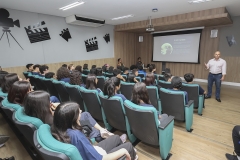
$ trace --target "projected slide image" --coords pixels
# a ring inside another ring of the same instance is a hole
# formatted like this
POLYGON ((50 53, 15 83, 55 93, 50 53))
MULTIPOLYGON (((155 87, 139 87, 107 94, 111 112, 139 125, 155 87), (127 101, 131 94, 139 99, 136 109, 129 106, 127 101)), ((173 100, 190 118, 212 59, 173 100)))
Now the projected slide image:
POLYGON ((192 62, 197 64, 198 60, 200 33, 194 33, 192 34, 188 34, 174 35, 154 37, 154 44, 153 61, 157 61, 176 62, 192 62))
POLYGON ((161 54, 165 55, 168 54, 172 54, 173 49, 172 45, 168 43, 164 43, 161 47, 161 54))

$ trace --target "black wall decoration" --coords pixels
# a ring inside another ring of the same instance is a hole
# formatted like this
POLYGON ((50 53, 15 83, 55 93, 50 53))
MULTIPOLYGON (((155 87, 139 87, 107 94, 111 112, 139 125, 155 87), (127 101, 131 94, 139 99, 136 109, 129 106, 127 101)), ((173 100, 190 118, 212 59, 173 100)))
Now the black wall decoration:
POLYGON ((106 34, 103 38, 105 39, 106 43, 110 42, 110 34, 106 34))
POLYGON ((49 40, 51 39, 48 31, 47 27, 41 28, 41 26, 45 25, 45 22, 43 21, 40 22, 31 26, 28 26, 28 28, 24 27, 31 43, 41 42, 42 41, 49 40))
POLYGON ((23 49, 16 39, 15 38, 11 33, 11 30, 8 28, 16 26, 19 28, 20 28, 20 24, 19 20, 12 21, 14 20, 11 18, 9 18, 10 14, 6 9, 0 8, 0 26, 4 27, 3 28, 3 34, 1 36, 0 41, 1 41, 5 33, 6 33, 6 34, 8 41, 9 46, 10 48, 9 36, 8 38, 9 34, 22 49, 23 49))
POLYGON ((89 52, 91 51, 98 50, 98 45, 97 38, 95 37, 91 39, 85 41, 86 51, 89 52))
POLYGON ((64 29, 63 28, 63 32, 62 30, 60 36, 68 42, 68 39, 72 38, 68 29, 68 28, 64 29))
POLYGON ((232 35, 230 36, 226 36, 227 41, 230 48, 232 45, 236 45, 237 43, 234 36, 232 35))

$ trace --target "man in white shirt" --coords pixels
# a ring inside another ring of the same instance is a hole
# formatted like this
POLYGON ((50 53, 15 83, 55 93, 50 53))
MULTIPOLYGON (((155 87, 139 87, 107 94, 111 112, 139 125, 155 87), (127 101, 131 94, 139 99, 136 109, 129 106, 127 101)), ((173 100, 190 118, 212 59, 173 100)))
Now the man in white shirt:
POLYGON ((216 51, 213 59, 209 60, 207 64, 205 62, 205 68, 209 70, 208 81, 208 93, 206 97, 204 98, 211 98, 212 92, 212 87, 214 81, 216 86, 216 91, 215 96, 217 101, 221 103, 220 96, 221 81, 223 81, 225 77, 226 73, 226 61, 220 58, 220 51, 216 51))

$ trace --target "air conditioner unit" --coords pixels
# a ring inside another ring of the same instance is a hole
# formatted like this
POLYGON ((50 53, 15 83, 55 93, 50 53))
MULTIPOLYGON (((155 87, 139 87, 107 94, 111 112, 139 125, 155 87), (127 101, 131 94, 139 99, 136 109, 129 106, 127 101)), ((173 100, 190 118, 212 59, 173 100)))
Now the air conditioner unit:
POLYGON ((105 24, 105 20, 102 20, 93 18, 85 17, 76 15, 72 15, 70 16, 65 18, 67 24, 78 25, 84 26, 95 27, 99 27, 105 24))

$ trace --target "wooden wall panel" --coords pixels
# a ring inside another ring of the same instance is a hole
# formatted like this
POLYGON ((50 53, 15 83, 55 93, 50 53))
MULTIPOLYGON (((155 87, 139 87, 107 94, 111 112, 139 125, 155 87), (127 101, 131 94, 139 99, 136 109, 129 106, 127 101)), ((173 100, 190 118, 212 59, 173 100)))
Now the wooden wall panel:
POLYGON ((121 58, 124 65, 129 67, 133 64, 135 64, 137 60, 136 59, 136 44, 138 40, 136 33, 122 32, 115 32, 114 46, 115 58, 116 65, 113 67, 116 67, 117 63, 117 59, 120 58, 121 58))
MULTIPOLYGON (((100 67, 107 63, 108 64, 112 66, 116 66, 116 63, 115 58, 107 58, 103 59, 99 59, 89 60, 80 61, 64 62, 55 63, 49 64, 45 64, 49 66, 49 71, 56 73, 56 72, 62 65, 62 64, 66 63, 64 64, 71 64, 71 63, 75 65, 75 66, 79 65, 83 66, 84 63, 85 65, 85 63, 89 65, 89 67, 90 69, 92 65, 97 65, 97 67, 100 67)), ((3 70, 8 72, 11 73, 17 73, 20 77, 24 78, 23 74, 21 73, 24 71, 26 71, 26 67, 24 66, 17 66, 19 67, 15 67, 3 68, 3 70)))

